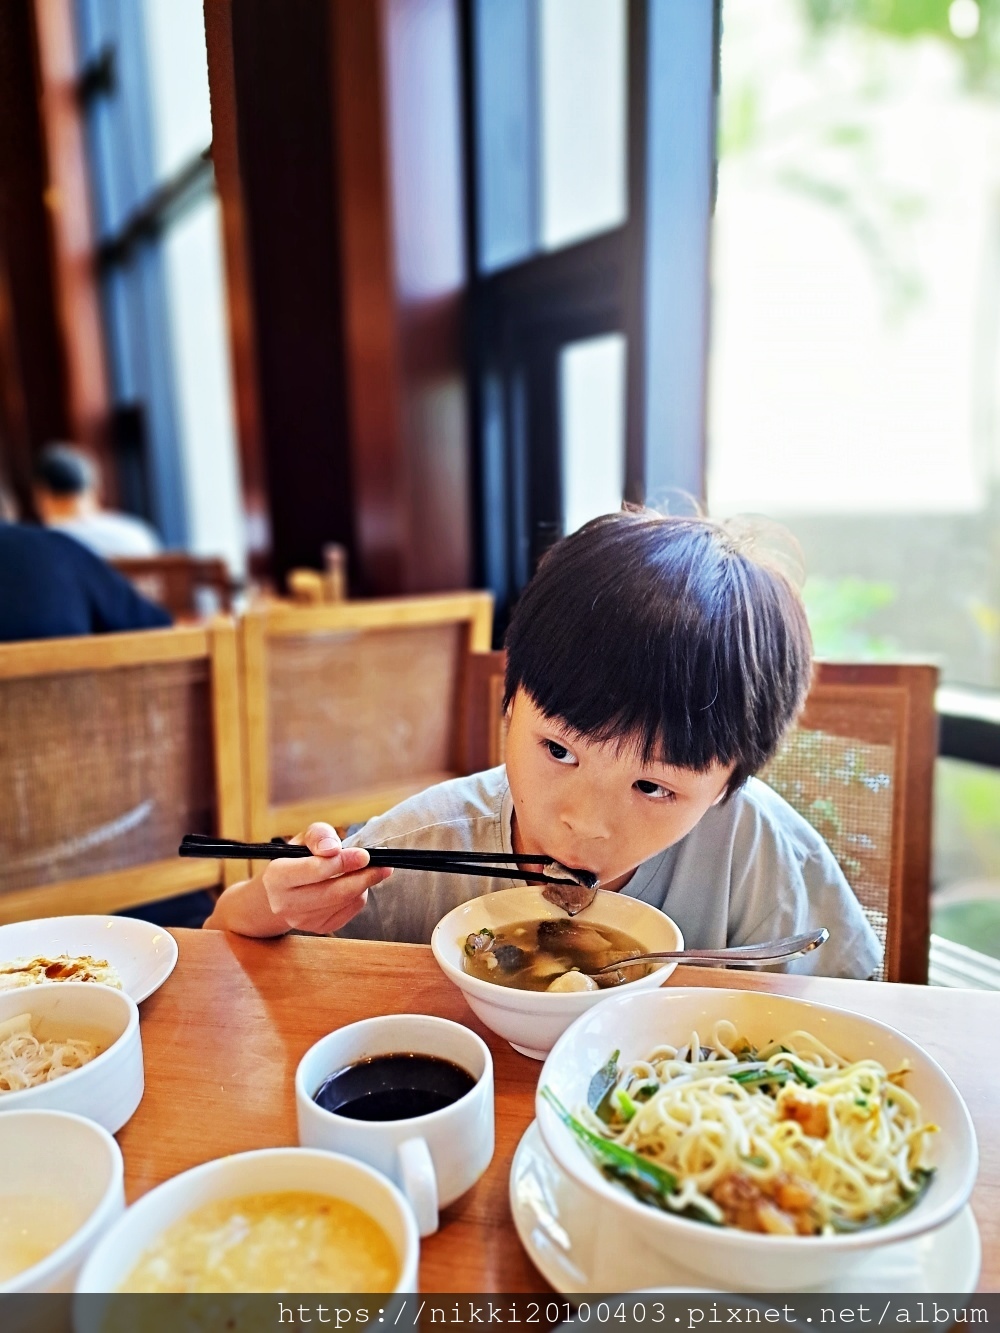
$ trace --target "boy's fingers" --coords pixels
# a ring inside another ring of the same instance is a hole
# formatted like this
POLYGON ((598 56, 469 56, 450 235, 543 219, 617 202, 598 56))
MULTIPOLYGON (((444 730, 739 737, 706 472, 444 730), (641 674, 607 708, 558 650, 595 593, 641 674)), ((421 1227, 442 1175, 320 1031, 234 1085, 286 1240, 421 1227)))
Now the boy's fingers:
POLYGON ((303 858, 278 858, 271 862, 264 874, 272 886, 293 889, 300 886, 312 885, 362 871, 368 864, 368 852, 362 848, 345 848, 333 854, 303 858))
POLYGON ((368 898, 368 892, 366 889, 359 897, 345 907, 325 919, 323 923, 324 933, 332 933, 344 926, 366 906, 368 898))
MULTIPOLYGON (((392 872, 386 868, 372 867, 344 875, 308 882, 300 878, 294 882, 285 882, 270 876, 270 869, 265 878, 265 890, 272 908, 294 928, 313 929, 318 915, 324 919, 336 917, 344 923, 364 907, 368 889, 384 880, 392 872)), ((301 867, 309 862, 293 862, 284 865, 301 867)), ((279 863, 272 863, 271 870, 279 863)))
POLYGON ((307 845, 314 855, 329 855, 341 850, 341 841, 334 828, 326 823, 318 822, 310 825, 304 833, 291 840, 294 843, 307 845))

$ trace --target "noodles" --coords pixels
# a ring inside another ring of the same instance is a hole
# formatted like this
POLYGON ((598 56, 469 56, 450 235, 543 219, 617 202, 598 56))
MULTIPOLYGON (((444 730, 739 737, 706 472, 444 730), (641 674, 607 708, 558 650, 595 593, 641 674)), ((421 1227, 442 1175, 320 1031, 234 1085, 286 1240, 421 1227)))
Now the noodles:
POLYGON ((573 1117, 547 1096, 607 1172, 647 1203, 703 1221, 778 1234, 818 1234, 882 1224, 913 1205, 933 1175, 924 1158, 927 1137, 937 1128, 923 1122, 918 1103, 903 1086, 906 1067, 892 1074, 871 1058, 851 1063, 807 1032, 796 1031, 758 1051, 739 1036, 732 1022, 717 1022, 705 1047, 696 1032, 685 1047, 658 1046, 643 1060, 618 1068, 616 1056, 592 1081, 590 1104, 573 1117), (659 1187, 651 1188, 645 1165, 659 1170, 659 1187))
POLYGON ((25 1090, 56 1079, 85 1065, 100 1053, 100 1047, 94 1042, 76 1038, 40 1040, 33 1031, 31 1015, 25 1013, 0 1023, 0 1094, 25 1090))

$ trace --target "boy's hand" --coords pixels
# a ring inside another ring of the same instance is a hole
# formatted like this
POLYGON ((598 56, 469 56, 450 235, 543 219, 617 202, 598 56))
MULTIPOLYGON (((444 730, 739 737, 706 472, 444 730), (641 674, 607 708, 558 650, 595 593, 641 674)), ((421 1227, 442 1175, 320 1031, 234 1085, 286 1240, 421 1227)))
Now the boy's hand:
POLYGON ((270 862, 262 877, 268 904, 272 912, 287 924, 287 928, 319 934, 329 934, 339 929, 363 909, 367 900, 367 890, 387 878, 392 872, 388 868, 368 866, 368 852, 362 848, 343 848, 336 831, 327 823, 314 823, 303 833, 290 840, 294 844, 308 846, 313 855, 309 858, 280 858, 270 862))

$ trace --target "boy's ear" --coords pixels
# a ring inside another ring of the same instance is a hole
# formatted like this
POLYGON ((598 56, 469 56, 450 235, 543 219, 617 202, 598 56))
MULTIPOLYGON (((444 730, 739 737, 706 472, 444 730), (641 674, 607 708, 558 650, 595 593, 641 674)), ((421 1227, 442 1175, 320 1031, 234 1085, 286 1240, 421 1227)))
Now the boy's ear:
POLYGON ((728 790, 728 784, 712 802, 712 806, 718 806, 726 797, 728 790))

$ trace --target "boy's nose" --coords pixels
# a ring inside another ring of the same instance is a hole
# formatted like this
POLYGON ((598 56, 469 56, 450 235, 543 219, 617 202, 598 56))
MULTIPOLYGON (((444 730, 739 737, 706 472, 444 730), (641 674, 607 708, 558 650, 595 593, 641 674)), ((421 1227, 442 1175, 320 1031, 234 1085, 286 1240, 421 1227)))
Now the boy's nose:
POLYGON ((577 838, 583 840, 606 839, 610 837, 610 822, 599 807, 584 809, 574 807, 562 813, 561 820, 565 827, 577 838))

